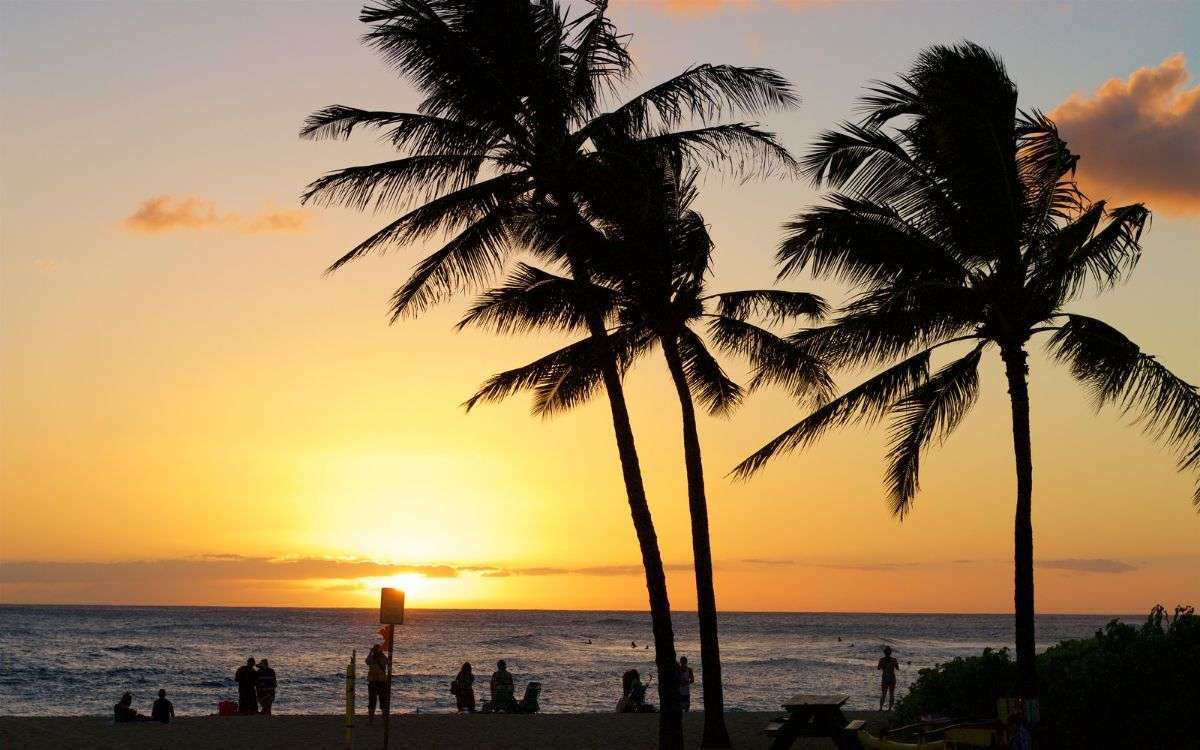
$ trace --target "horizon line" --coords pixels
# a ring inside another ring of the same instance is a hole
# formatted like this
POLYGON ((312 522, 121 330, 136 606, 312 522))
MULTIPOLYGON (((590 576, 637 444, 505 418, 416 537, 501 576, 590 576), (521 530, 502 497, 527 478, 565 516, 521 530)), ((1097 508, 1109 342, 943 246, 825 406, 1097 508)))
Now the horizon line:
MULTIPOLYGON (((378 607, 340 606, 186 604, 138 604, 38 602, 12 603, 0 602, 0 608, 38 607, 91 608, 150 608, 173 609, 292 610, 371 611, 377 611, 378 607)), ((1014 616, 1013 612, 977 611, 870 611, 848 610, 719 610, 717 615, 726 614, 866 615, 900 615, 923 616, 943 615, 954 616, 1014 616)), ((531 607, 407 607, 406 612, 453 612, 476 611, 525 612, 582 612, 639 614, 650 615, 649 610, 625 609, 553 608, 531 607)), ((1039 611, 1036 616, 1084 616, 1139 617, 1144 615, 1130 612, 1039 611)), ((672 609, 672 614, 697 614, 696 609, 672 609)))

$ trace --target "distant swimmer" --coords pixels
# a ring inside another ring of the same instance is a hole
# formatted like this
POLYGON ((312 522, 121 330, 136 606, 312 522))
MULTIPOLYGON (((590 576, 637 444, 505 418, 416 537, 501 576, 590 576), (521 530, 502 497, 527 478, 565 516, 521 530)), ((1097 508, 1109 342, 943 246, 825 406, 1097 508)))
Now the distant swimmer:
POLYGON ((838 642, 842 642, 842 638, 840 636, 836 638, 838 642))
POLYGON ((585 642, 589 645, 593 644, 592 643, 592 641, 590 638, 585 642))
POLYGON ((632 641, 631 642, 631 647, 635 649, 637 648, 636 642, 632 641))

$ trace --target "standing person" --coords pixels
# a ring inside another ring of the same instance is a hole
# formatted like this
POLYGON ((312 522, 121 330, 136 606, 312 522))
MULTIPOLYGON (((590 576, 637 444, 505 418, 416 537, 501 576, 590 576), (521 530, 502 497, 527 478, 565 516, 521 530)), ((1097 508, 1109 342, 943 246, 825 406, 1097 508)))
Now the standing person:
POLYGON ((264 715, 271 715, 277 687, 277 679, 275 671, 269 665, 268 660, 264 658, 259 662, 257 671, 256 690, 257 699, 261 707, 260 713, 264 715))
POLYGON ((166 690, 161 688, 158 692, 158 698, 153 702, 152 706, 151 719, 165 724, 170 722, 175 715, 172 702, 166 698, 166 690))
POLYGON ((255 669, 255 659, 251 656, 246 664, 237 670, 234 678, 238 686, 239 694, 239 714, 254 714, 258 711, 256 692, 257 673, 255 669))
POLYGON ((474 678, 471 663, 465 662, 454 680, 453 686, 457 704, 457 709, 460 713, 465 711, 469 713, 474 713, 476 709, 475 697, 473 687, 474 678))
POLYGON ((388 711, 390 698, 387 681, 387 669, 388 659, 382 648, 381 644, 373 644, 365 660, 368 667, 368 684, 369 714, 368 723, 372 724, 377 702, 383 712, 388 711))
POLYGON ((881 696, 879 703, 879 710, 882 711, 885 698, 888 698, 888 710, 890 711, 894 704, 894 695, 897 677, 896 673, 899 668, 898 660, 892 656, 892 648, 885 645, 883 649, 884 655, 878 662, 877 669, 882 671, 881 696))
POLYGON ((688 666, 688 661, 686 657, 680 657, 678 668, 679 670, 679 684, 680 702, 682 710, 685 712, 690 712, 690 687, 695 681, 694 671, 688 666))
POLYGON ((507 671, 507 665, 505 660, 498 660, 497 669, 492 675, 489 684, 492 711, 507 711, 512 709, 514 691, 514 680, 512 674, 507 671))

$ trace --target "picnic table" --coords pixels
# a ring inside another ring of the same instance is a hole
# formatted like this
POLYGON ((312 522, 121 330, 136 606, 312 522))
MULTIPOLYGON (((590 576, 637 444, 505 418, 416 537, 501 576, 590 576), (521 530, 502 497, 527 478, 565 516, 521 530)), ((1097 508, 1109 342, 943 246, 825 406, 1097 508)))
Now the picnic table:
POLYGON ((857 731, 866 723, 860 720, 849 722, 840 708, 849 700, 849 695, 814 695, 798 694, 789 699, 781 705, 788 713, 771 721, 764 730, 765 735, 773 738, 770 750, 787 750, 799 737, 831 738, 839 750, 859 750, 860 746, 857 739, 857 731))

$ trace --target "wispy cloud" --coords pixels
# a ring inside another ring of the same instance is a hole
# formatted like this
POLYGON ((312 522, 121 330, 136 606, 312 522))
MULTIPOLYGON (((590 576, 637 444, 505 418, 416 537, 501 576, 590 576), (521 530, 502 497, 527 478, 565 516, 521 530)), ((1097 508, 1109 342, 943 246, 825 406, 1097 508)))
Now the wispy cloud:
POLYGON ((1125 573, 1137 570, 1136 566, 1118 560, 1101 558, 1081 559, 1067 558, 1069 559, 1046 560, 1037 562, 1037 566, 1048 569, 1052 569, 1091 573, 1125 573))
POLYGON ((277 210, 269 208, 252 215, 245 215, 234 212, 218 212, 215 203, 208 199, 194 196, 183 198, 166 195, 148 198, 141 203, 137 210, 123 220, 122 225, 129 231, 142 234, 160 234, 175 231, 219 230, 249 235, 275 233, 302 233, 307 231, 310 213, 305 209, 277 210))
POLYGON ((672 13, 694 15, 705 14, 724 9, 752 10, 775 6, 798 8, 833 4, 842 0, 622 0, 623 4, 645 6, 672 13))
POLYGON ((1049 113, 1074 151, 1080 154, 1079 173, 1081 185, 1092 198, 1110 198, 1118 202, 1145 202, 1153 210, 1185 215, 1200 215, 1200 84, 1187 88, 1190 77, 1185 56, 1181 52, 1154 66, 1140 68, 1125 79, 1111 78, 1090 95, 1075 94, 1049 113))
POLYGON ((202 555, 197 557, 113 562, 16 561, 0 563, 0 583, 118 582, 151 576, 180 580, 268 580, 349 579, 417 574, 432 578, 453 578, 460 572, 450 565, 398 565, 366 560, 347 560, 316 558, 290 558, 246 557, 234 555, 202 555))
MULTIPOLYGON (((494 578, 557 576, 612 577, 641 577, 645 573, 639 564, 622 564, 569 567, 544 566, 524 567, 493 565, 438 563, 393 563, 370 560, 307 557, 283 558, 260 557, 218 553, 175 558, 111 562, 45 561, 0 561, 0 584, 109 584, 143 580, 149 578, 186 582, 209 581, 276 582, 326 581, 325 591, 354 591, 364 588, 361 579, 380 578, 414 574, 428 578, 443 579, 471 576, 494 578)), ((716 563, 718 570, 740 567, 788 567, 884 573, 970 564, 1008 564, 1002 560, 979 560, 866 562, 748 558, 716 563)), ((1067 558, 1037 561, 1038 568, 1089 573, 1121 573, 1136 570, 1136 566, 1117 560, 1100 558, 1088 559, 1067 558)), ((690 563, 667 563, 666 571, 689 573, 693 569, 690 563)))

